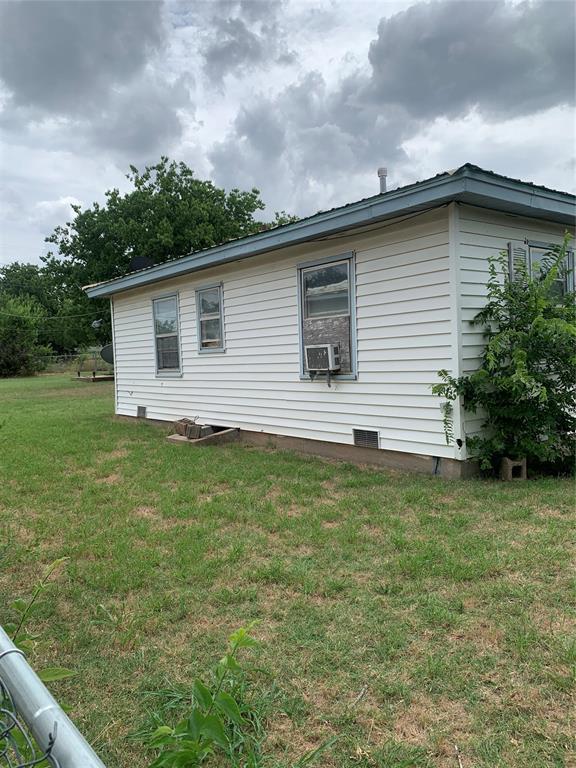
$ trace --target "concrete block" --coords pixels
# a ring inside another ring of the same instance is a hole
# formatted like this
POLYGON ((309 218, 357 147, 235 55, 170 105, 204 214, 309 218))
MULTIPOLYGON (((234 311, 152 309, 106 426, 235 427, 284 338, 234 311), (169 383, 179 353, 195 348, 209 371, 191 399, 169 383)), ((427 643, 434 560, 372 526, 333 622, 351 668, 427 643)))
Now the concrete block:
POLYGON ((514 460, 506 457, 501 460, 500 473, 500 479, 504 481, 523 480, 527 480, 527 463, 525 458, 520 460, 514 460))

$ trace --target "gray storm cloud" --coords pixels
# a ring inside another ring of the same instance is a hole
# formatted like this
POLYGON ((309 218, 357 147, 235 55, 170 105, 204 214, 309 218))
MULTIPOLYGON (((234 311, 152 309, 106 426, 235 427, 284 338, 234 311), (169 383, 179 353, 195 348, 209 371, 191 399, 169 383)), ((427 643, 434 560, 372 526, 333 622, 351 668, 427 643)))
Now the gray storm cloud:
POLYGON ((159 50, 165 41, 161 17, 161 3, 155 1, 136 3, 125 0, 87 0, 83 2, 27 0, 23 2, 12 1, 0 3, 0 76, 17 105, 37 107, 48 112, 74 115, 89 112, 103 103, 115 86, 125 83, 142 71, 151 53, 159 50))
POLYGON ((294 63, 296 55, 288 49, 282 27, 276 19, 283 5, 278 2, 244 2, 237 5, 226 2, 212 7, 214 12, 211 18, 209 37, 202 51, 205 61, 205 74, 212 83, 220 83, 228 73, 238 75, 262 65, 273 63, 288 65, 294 63))
POLYGON ((513 4, 500 0, 445 0, 431 3, 420 3, 379 22, 378 35, 369 47, 369 70, 360 70, 329 89, 320 73, 311 72, 273 97, 260 96, 242 108, 227 139, 214 147, 210 155, 217 181, 228 184, 235 173, 246 182, 266 186, 270 161, 262 152, 275 144, 274 166, 283 166, 293 185, 312 180, 337 186, 346 183, 346 175, 375 168, 375 163, 397 163, 406 158, 401 144, 439 117, 463 117, 475 109, 489 121, 518 116, 574 102, 574 3, 549 1, 513 4), (281 124, 282 144, 277 141, 281 124))
POLYGON ((25 1, 0 3, 0 77, 9 94, 8 106, 0 118, 0 125, 11 132, 23 131, 32 124, 56 116, 60 119, 57 138, 62 149, 87 154, 94 148, 105 151, 123 166, 130 162, 153 161, 176 146, 184 131, 179 109, 192 110, 187 76, 183 75, 174 81, 168 81, 153 65, 168 44, 161 1, 134 2, 130 0, 85 0, 81 2, 61 0, 25 1))
POLYGON ((162 153, 168 153, 182 136, 183 125, 178 113, 179 108, 191 109, 190 97, 186 77, 182 76, 172 85, 150 75, 141 78, 130 87, 115 92, 110 99, 109 106, 90 122, 86 134, 88 141, 103 150, 110 150, 119 160, 130 157, 132 163, 157 162, 159 149, 162 153))
POLYGON ((0 0, 0 129, 4 146, 2 173, 5 184, 0 213, 3 228, 13 228, 10 242, 18 243, 51 202, 75 197, 86 202, 101 197, 106 186, 121 184, 127 165, 155 162, 162 153, 187 161, 221 186, 259 187, 269 207, 305 214, 375 192, 377 165, 390 165, 392 184, 416 179, 418 175, 482 157, 497 169, 530 178, 535 168, 553 186, 554 178, 567 179, 572 149, 565 140, 576 88, 574 80, 575 4, 569 0, 516 1, 496 0, 443 0, 353 5, 346 0, 320 0, 312 5, 292 0, 0 0), (554 138, 533 134, 533 115, 554 132, 554 138), (469 120, 485 125, 484 140, 469 136, 469 120), (431 166, 423 156, 429 146, 436 159, 431 166), (443 123, 452 130, 448 139, 442 132, 443 123), (519 120, 513 128, 504 121, 519 120))
POLYGON ((467 0, 458 2, 421 3, 380 22, 377 39, 370 45, 369 58, 373 73, 364 96, 381 104, 400 104, 415 116, 456 116, 476 107, 486 115, 508 118, 575 101, 575 69, 574 52, 575 4, 564 0, 550 0, 513 5, 499 0, 467 0))

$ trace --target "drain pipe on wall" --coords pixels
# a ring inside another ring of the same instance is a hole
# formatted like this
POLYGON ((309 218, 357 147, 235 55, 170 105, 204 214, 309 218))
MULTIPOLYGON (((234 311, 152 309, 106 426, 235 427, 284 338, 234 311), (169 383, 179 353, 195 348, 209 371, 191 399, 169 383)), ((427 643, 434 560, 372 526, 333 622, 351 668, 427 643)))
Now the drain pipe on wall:
POLYGON ((0 680, 12 698, 17 713, 29 729, 40 749, 46 750, 53 739, 49 760, 61 768, 106 768, 97 755, 59 705, 27 662, 24 653, 16 647, 4 630, 0 626, 0 680))

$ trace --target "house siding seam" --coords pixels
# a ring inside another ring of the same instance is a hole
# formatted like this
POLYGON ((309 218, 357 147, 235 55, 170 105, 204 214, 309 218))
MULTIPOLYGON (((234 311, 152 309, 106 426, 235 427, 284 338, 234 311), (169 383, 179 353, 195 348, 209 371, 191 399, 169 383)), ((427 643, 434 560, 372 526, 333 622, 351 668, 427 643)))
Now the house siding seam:
MULTIPOLYGON (((458 203, 452 202, 449 207, 448 214, 449 240, 450 286, 451 298, 452 369, 451 374, 457 378, 462 375, 462 334, 460 290, 461 279, 460 272, 460 262, 458 250, 460 222, 460 208, 458 203)), ((454 440, 452 444, 454 458, 462 460, 467 458, 467 451, 464 430, 464 416, 460 397, 452 405, 453 410, 452 415, 454 440), (462 440, 461 446, 456 442, 458 439, 462 440)))
MULTIPOLYGON (((507 249, 508 242, 512 240, 532 240, 555 244, 560 244, 568 227, 539 219, 526 218, 466 205, 460 205, 459 243, 461 324, 462 373, 466 374, 476 370, 480 363, 485 343, 482 328, 473 326, 471 321, 480 309, 486 304, 489 257, 507 249)), ((481 413, 466 413, 464 430, 469 437, 479 433, 483 419, 481 413)))
MULTIPOLYGON (((115 330, 114 307, 114 297, 110 296, 110 303, 111 327, 112 342, 113 360, 116 361, 117 350, 116 335, 115 330)), ((118 381, 115 375, 114 382, 114 391, 115 413, 118 413, 119 408, 118 389, 118 381)))
POLYGON ((179 293, 182 375, 180 379, 160 379, 155 376, 154 341, 150 333, 153 295, 158 284, 115 295, 114 324, 119 415, 135 416, 138 405, 146 406, 148 418, 163 420, 197 416, 201 422, 236 427, 246 430, 353 445, 352 428, 379 430, 381 449, 452 458, 455 450, 445 442, 438 399, 430 392, 439 368, 453 369, 453 327, 449 249, 448 212, 445 208, 362 235, 348 235, 320 243, 302 245, 164 282, 161 290, 179 293), (298 318, 298 264, 354 250, 356 267, 357 381, 333 381, 329 390, 324 380, 301 381, 298 318), (219 355, 198 355, 195 289, 208 281, 222 282, 224 292, 226 352, 219 355))

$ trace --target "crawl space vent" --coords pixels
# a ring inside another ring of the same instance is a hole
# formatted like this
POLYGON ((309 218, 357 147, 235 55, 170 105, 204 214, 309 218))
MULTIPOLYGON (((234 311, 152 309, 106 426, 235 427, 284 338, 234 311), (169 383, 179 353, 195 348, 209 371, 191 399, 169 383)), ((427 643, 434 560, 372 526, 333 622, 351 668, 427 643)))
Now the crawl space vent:
POLYGON ((379 448, 379 433, 373 430, 353 429, 354 445, 361 447, 377 449, 379 448))
POLYGON ((140 418, 146 418, 147 412, 147 408, 144 406, 137 406, 137 417, 140 418))

